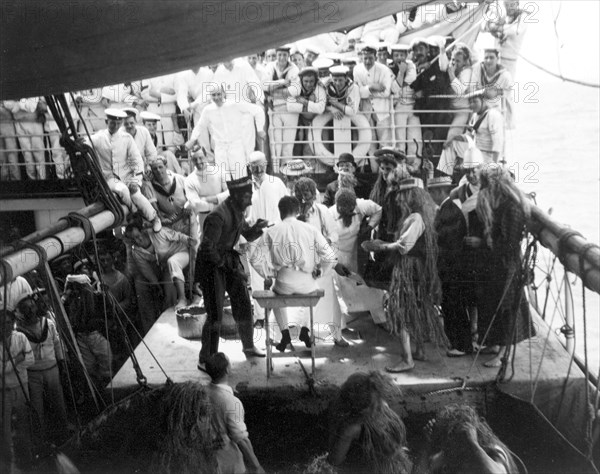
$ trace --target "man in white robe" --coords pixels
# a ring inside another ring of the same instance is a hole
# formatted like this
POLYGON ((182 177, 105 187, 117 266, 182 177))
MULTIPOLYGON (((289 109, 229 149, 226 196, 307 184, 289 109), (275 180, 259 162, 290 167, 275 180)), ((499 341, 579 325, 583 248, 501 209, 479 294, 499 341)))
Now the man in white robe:
POLYGON ((238 179, 248 174, 246 168, 249 153, 245 147, 246 139, 244 121, 244 115, 248 114, 253 117, 258 135, 263 139, 266 135, 264 131, 265 116, 263 111, 259 106, 242 101, 238 102, 230 102, 225 100, 223 91, 220 87, 216 87, 212 94, 213 103, 206 107, 203 111, 199 122, 194 128, 191 138, 186 144, 187 149, 192 149, 195 144, 199 144, 210 154, 213 150, 216 165, 220 166, 227 180, 238 179), (210 142, 214 142, 214 151, 210 142))

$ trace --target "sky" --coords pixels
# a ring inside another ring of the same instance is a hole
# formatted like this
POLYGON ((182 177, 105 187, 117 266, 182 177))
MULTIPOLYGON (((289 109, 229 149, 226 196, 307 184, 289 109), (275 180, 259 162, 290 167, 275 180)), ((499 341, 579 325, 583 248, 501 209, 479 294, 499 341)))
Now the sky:
MULTIPOLYGON (((588 81, 598 84, 600 80, 600 2, 593 0, 585 1, 537 1, 533 2, 521 1, 522 6, 529 5, 534 12, 531 16, 526 37, 521 50, 523 56, 540 65, 555 72, 559 72, 559 64, 565 77, 588 81), (556 24, 557 38, 554 22, 558 11, 559 12, 556 24)), ((549 78, 546 74, 520 60, 518 74, 516 79, 541 80, 549 78)))

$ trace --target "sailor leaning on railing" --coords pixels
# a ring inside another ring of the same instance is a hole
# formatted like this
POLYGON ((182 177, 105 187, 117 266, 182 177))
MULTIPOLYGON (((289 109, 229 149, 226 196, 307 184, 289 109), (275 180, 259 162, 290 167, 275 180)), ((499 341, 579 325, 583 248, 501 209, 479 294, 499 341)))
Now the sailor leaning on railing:
MULTIPOLYGON (((377 162, 371 157, 378 148, 389 146, 406 153, 410 158, 424 153, 423 147, 430 145, 429 156, 435 164, 442 152, 457 153, 454 138, 463 134, 469 116, 476 117, 471 123, 475 132, 475 141, 492 162, 503 158, 504 129, 512 127, 514 122, 510 101, 512 75, 502 66, 497 48, 486 49, 481 63, 474 62, 475 55, 466 44, 456 43, 453 39, 435 36, 428 38, 414 38, 410 45, 398 44, 388 46, 393 58, 387 65, 382 63, 387 45, 363 45, 358 57, 333 53, 328 60, 323 53, 301 72, 290 60, 290 46, 277 47, 276 60, 261 66, 254 54, 251 61, 239 60, 153 79, 109 86, 76 93, 71 113, 80 112, 82 121, 75 113, 79 134, 92 133, 104 127, 106 105, 117 104, 122 108, 132 106, 153 116, 141 117, 159 153, 165 155, 172 171, 188 174, 190 170, 184 164, 191 142, 212 128, 211 136, 201 144, 210 156, 215 145, 214 138, 222 128, 201 124, 202 112, 215 106, 210 93, 220 86, 225 88, 226 102, 264 104, 268 107, 268 126, 264 128, 247 114, 242 115, 239 132, 225 137, 227 141, 243 140, 245 160, 255 147, 255 129, 269 133, 269 144, 258 139, 258 146, 269 155, 275 172, 288 160, 300 157, 312 161, 315 172, 330 171, 335 157, 344 152, 352 152, 361 170, 377 171, 377 162), (485 90, 485 106, 468 108, 469 95, 478 90, 485 90), (313 67, 318 70, 318 80, 313 84, 315 74, 313 67)), ((40 100, 6 101, 2 108, 2 180, 20 180, 24 167, 29 180, 70 177, 68 160, 59 144, 59 133, 40 100), (45 153, 49 154, 56 166, 48 166, 45 153), (45 113, 45 125, 35 122, 45 113), (36 130, 22 129, 28 122, 36 130), (21 103, 30 105, 28 111, 22 110, 21 103)), ((296 49, 294 56, 298 65, 301 54, 296 49)), ((452 157, 442 159, 443 163, 455 161, 452 157)))

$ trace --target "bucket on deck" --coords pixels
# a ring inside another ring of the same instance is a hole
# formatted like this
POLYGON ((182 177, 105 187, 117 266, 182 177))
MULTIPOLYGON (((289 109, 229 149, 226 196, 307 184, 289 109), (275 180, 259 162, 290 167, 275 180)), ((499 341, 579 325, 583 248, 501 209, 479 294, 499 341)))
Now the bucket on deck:
POLYGON ((188 339, 196 339, 202 337, 202 329, 207 317, 205 308, 202 306, 196 305, 198 306, 191 306, 180 308, 176 310, 176 317, 178 329, 178 336, 188 339))

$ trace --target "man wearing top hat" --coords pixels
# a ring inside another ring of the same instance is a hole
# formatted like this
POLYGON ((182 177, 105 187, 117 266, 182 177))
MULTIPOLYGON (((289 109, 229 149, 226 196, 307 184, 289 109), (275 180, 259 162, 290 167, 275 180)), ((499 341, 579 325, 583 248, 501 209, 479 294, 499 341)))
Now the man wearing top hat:
POLYGON ((301 152, 294 155, 310 155, 314 154, 310 146, 312 130, 311 125, 315 116, 321 114, 325 111, 326 101, 326 93, 325 88, 319 80, 317 68, 312 67, 304 67, 299 74, 299 79, 290 86, 290 99, 287 103, 287 111, 293 113, 298 113, 298 131, 296 135, 296 140, 301 152))
POLYGON ((381 147, 386 146, 393 146, 393 134, 390 111, 391 105, 391 99, 392 73, 388 67, 375 61, 376 49, 371 46, 367 46, 362 50, 363 62, 354 68, 354 79, 359 88, 361 100, 360 111, 370 113, 370 119, 375 127, 376 137, 381 147))
POLYGON ((291 94, 290 87, 298 78, 299 70, 289 59, 290 47, 286 46, 276 48, 276 60, 265 65, 265 73, 267 80, 263 85, 263 90, 268 97, 268 101, 273 111, 272 115, 275 153, 274 168, 278 172, 280 165, 293 158, 293 150, 298 120, 298 115, 287 111, 287 101, 291 94))
MULTIPOLYGON (((338 158, 334 168, 340 175, 344 174, 353 176, 357 168, 355 160, 353 155, 349 153, 342 153, 338 158)), ((339 188, 339 178, 327 184, 322 203, 328 207, 335 205, 335 196, 339 188)), ((354 190, 357 196, 361 198, 367 197, 369 192, 369 184, 362 182, 355 177, 354 177, 349 181, 354 182, 354 190)))
POLYGON ((410 86, 417 76, 416 66, 408 57, 410 46, 402 44, 398 44, 391 46, 393 65, 392 63, 391 69, 394 76, 394 88, 396 92, 394 108, 396 112, 394 118, 396 147, 409 155, 414 156, 417 152, 417 144, 422 141, 419 117, 413 113, 415 100, 413 91, 410 86))
POLYGON ((207 319, 202 332, 202 346, 199 357, 199 369, 214 354, 218 352, 225 291, 229 294, 234 318, 237 322, 244 352, 249 356, 264 357, 265 353, 254 346, 251 305, 247 287, 247 277, 238 252, 233 249, 241 235, 250 242, 259 238, 269 221, 259 219, 252 227, 246 222, 244 214, 252 201, 252 179, 247 176, 239 179, 226 182, 230 195, 224 202, 216 207, 207 217, 204 223, 201 243, 196 261, 195 279, 200 283, 207 313, 207 319))
POLYGON ((150 203, 143 195, 140 190, 144 169, 144 162, 133 137, 120 128, 127 114, 121 110, 109 108, 105 110, 107 128, 99 131, 91 136, 91 142, 96 152, 102 172, 111 190, 117 194, 123 203, 132 211, 134 205, 146 220, 153 223, 153 230, 158 233, 162 226, 156 211, 150 203))

